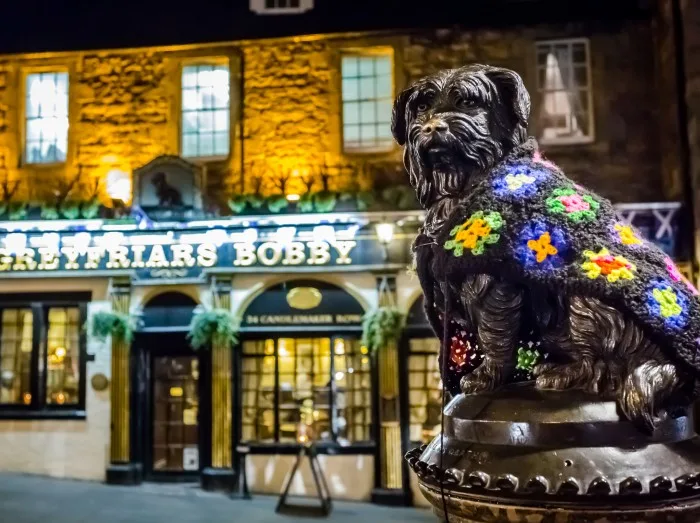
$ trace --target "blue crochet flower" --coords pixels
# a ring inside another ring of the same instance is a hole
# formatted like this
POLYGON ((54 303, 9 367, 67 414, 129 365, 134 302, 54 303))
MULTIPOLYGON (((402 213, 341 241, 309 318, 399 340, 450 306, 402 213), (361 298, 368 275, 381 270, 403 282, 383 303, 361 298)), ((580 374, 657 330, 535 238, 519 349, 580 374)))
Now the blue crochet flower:
POLYGON ((652 283, 647 291, 647 305, 650 313, 662 319, 666 328, 672 330, 680 330, 686 326, 688 319, 688 298, 667 282, 657 278, 652 283))
POLYGON ((493 180, 493 186, 495 194, 500 197, 530 197, 536 194, 539 183, 549 176, 547 171, 530 167, 526 165, 508 165, 505 169, 505 173, 497 177, 493 180))
POLYGON ((522 230, 517 240, 515 250, 516 257, 527 267, 549 270, 560 267, 564 264, 569 247, 565 234, 560 228, 552 226, 542 221, 536 220, 527 224, 522 230))

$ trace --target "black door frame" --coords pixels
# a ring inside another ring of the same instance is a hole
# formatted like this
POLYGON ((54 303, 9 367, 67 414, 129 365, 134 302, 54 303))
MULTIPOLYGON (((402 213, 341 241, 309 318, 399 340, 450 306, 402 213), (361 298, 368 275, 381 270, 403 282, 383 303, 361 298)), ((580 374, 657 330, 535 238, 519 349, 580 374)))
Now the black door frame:
POLYGON ((203 469, 209 465, 211 453, 210 445, 211 439, 211 376, 209 351, 194 351, 187 341, 185 329, 170 329, 150 329, 137 333, 133 342, 134 364, 132 375, 134 406, 132 410, 132 441, 137 442, 135 446, 135 459, 143 465, 143 480, 158 482, 198 482, 203 469), (153 471, 153 428, 152 424, 153 408, 153 358, 161 356, 190 356, 197 359, 199 368, 198 389, 199 398, 198 421, 199 470, 195 471, 153 471))

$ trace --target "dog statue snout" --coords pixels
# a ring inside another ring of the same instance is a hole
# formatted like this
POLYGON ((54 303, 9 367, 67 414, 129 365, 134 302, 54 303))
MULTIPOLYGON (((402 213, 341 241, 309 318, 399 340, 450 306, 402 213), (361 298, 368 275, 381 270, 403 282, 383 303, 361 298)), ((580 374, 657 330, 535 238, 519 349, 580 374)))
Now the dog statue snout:
POLYGON ((432 118, 422 126, 421 131, 423 134, 428 135, 446 133, 449 129, 448 124, 444 120, 437 118, 432 118))

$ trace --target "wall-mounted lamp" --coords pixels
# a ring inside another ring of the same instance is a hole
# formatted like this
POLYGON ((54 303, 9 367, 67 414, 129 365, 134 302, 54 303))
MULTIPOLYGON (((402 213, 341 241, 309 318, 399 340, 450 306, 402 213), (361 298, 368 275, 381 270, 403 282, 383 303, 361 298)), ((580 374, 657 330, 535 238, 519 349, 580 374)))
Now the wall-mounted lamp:
POLYGON ((393 242, 395 225, 389 222, 383 222, 375 225, 375 230, 379 241, 382 246, 383 250, 383 258, 385 262, 388 258, 388 248, 392 241, 393 242))
POLYGON ((131 194, 132 188, 130 174, 119 169, 112 169, 107 173, 106 184, 107 193, 112 200, 127 203, 131 198, 131 194))

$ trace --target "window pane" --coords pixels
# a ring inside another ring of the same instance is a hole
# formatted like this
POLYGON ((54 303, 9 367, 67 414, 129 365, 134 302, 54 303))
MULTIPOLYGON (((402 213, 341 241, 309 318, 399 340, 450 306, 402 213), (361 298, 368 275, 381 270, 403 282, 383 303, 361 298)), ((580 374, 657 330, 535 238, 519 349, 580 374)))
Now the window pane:
POLYGON ((590 71, 588 67, 588 47, 581 41, 559 42, 555 44, 544 42, 537 44, 538 68, 537 80, 540 100, 539 107, 539 126, 541 139, 553 141, 586 138, 592 136, 592 108, 588 105, 589 93, 590 71))
POLYGON ((32 402, 31 387, 31 362, 33 335, 33 318, 31 309, 4 309, 1 316, 0 331, 0 404, 23 404, 28 405, 32 402))
POLYGON ((442 400, 442 391, 438 363, 439 341, 436 337, 429 338, 415 338, 410 340, 408 366, 410 437, 411 441, 428 443, 439 431, 442 400))
POLYGON ((48 163, 65 161, 67 147, 68 125, 68 73, 46 72, 27 75, 26 82, 26 131, 25 160, 30 163, 48 163))
POLYGON ((49 308, 48 313, 48 323, 46 361, 47 374, 46 379, 46 404, 77 404, 79 400, 80 354, 79 335, 80 331, 79 308, 49 308))
POLYGON ((189 157, 225 156, 229 154, 230 83, 228 66, 202 64, 183 67, 182 74, 182 156, 189 157))
POLYGON ((329 441, 336 437, 340 444, 371 440, 371 386, 370 361, 366 349, 360 350, 358 340, 348 339, 312 338, 280 338, 275 340, 246 341, 243 345, 242 382, 242 425, 244 439, 256 441, 273 441, 276 428, 279 432, 279 442, 329 441), (275 391, 275 352, 277 356, 279 390, 276 399, 279 412, 279 427, 274 425, 275 391), (334 382, 335 396, 331 398, 334 382))
POLYGON ((348 150, 372 152, 376 151, 389 150, 393 147, 393 140, 384 138, 385 132, 378 132, 379 128, 385 127, 390 129, 393 94, 393 61, 391 55, 358 56, 344 56, 341 62, 342 73, 343 128, 344 148, 348 150), (357 138, 360 130, 360 139, 357 138))

